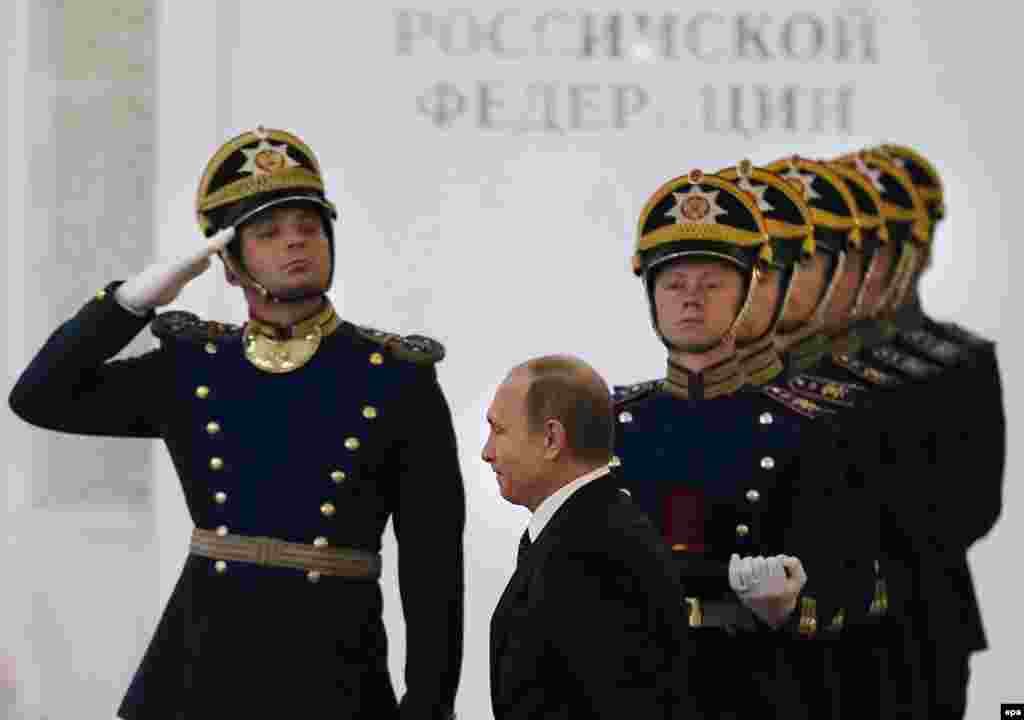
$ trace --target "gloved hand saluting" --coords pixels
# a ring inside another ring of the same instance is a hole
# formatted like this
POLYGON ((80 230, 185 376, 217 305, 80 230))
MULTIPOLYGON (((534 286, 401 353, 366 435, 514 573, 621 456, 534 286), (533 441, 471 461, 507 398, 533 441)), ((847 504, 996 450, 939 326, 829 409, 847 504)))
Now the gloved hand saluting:
POLYGON ((186 284, 207 270, 211 264, 210 257, 221 250, 233 239, 235 232, 232 226, 217 233, 206 246, 197 252, 193 252, 184 258, 173 261, 156 263, 149 266, 136 276, 125 282, 117 289, 115 297, 121 306, 139 316, 144 316, 152 309, 169 304, 175 299, 186 284))
POLYGON ((799 558, 782 555, 766 558, 760 556, 741 558, 733 553, 729 566, 729 583, 741 602, 763 621, 774 628, 780 626, 795 609, 798 595, 808 579, 799 558))

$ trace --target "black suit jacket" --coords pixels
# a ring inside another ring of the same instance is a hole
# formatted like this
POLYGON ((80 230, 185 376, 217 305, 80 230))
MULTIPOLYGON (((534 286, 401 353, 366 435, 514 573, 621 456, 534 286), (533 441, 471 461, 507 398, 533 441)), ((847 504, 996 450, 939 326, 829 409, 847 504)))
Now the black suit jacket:
POLYGON ((667 550, 647 518, 620 489, 614 474, 598 478, 574 493, 552 517, 514 573, 494 612, 491 627, 491 690, 495 720, 550 718, 692 718, 687 672, 690 651, 681 590, 667 550))

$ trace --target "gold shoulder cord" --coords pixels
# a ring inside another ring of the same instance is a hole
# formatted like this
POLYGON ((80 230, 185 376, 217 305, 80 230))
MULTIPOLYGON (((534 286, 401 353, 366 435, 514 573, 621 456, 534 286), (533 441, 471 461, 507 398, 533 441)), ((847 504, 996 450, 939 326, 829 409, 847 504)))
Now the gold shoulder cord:
POLYGON ((816 600, 809 597, 801 597, 800 610, 799 635, 806 637, 813 637, 816 633, 817 628, 816 605, 816 600))

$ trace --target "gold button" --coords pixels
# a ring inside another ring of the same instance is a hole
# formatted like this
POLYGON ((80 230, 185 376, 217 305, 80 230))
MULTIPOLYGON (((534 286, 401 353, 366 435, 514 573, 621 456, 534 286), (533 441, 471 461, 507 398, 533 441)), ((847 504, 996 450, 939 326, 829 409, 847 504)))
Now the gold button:
POLYGON ((615 455, 613 455, 609 463, 609 467, 618 467, 622 465, 621 461, 619 457, 615 455))
POLYGON ((209 396, 210 392, 210 388, 206 386, 197 386, 195 393, 196 397, 200 399, 205 399, 209 396))
POLYGON ((346 473, 339 470, 334 470, 330 475, 331 479, 335 484, 339 484, 343 482, 346 478, 346 473))
POLYGON ((772 470, 775 466, 775 462, 773 458, 769 456, 767 456, 761 459, 761 467, 766 470, 772 470))
POLYGON ((226 503, 227 499, 227 495, 224 491, 219 491, 214 494, 214 499, 217 504, 222 505, 226 503))
POLYGON ((211 342, 207 342, 205 345, 205 351, 209 354, 216 354, 218 350, 217 345, 211 342))
POLYGON ((335 514, 336 510, 335 505, 329 502, 325 502, 321 507, 320 510, 322 514, 326 517, 331 517, 335 514))
POLYGON ((305 336, 305 340, 308 342, 312 342, 316 339, 314 335, 313 334, 309 334, 305 336))
POLYGON ((217 435, 221 430, 220 424, 214 421, 212 421, 207 424, 206 429, 207 433, 211 435, 217 435))
POLYGON ((226 571, 227 567, 227 563, 222 560, 217 560, 214 565, 215 569, 218 574, 222 574, 226 571))
POLYGON ((760 493, 755 489, 750 489, 746 494, 746 498, 749 502, 754 503, 758 502, 760 498, 760 493))
POLYGON ((345 447, 349 450, 353 451, 357 450, 360 446, 360 442, 357 438, 353 437, 348 437, 344 442, 345 447))
POLYGON ((748 535, 750 531, 749 526, 742 524, 736 527, 736 534, 740 537, 744 537, 748 535))
POLYGON ((321 577, 321 573, 317 571, 311 571, 307 573, 307 578, 309 582, 314 583, 318 583, 321 577))
POLYGON ((364 418, 373 420, 377 417, 378 413, 377 409, 372 406, 365 406, 362 411, 364 418))
POLYGON ((370 355, 369 360, 372 365, 379 365, 383 364, 384 359, 382 354, 378 352, 375 352, 370 355))
POLYGON ((228 533, 228 529, 226 525, 222 525, 216 528, 216 534, 220 537, 225 537, 228 533))
POLYGON ((313 544, 315 547, 320 548, 326 547, 329 544, 327 538, 322 536, 319 536, 314 539, 313 544))
POLYGON ((774 420, 773 415, 769 412, 765 412, 760 415, 759 420, 760 424, 764 425, 768 425, 772 424, 774 420))
POLYGON ((95 297, 97 301, 101 301, 105 299, 106 295, 106 290, 102 289, 97 292, 95 297))
POLYGON ((224 463, 223 459, 218 457, 212 457, 209 462, 210 469, 214 471, 219 471, 223 469, 224 463))

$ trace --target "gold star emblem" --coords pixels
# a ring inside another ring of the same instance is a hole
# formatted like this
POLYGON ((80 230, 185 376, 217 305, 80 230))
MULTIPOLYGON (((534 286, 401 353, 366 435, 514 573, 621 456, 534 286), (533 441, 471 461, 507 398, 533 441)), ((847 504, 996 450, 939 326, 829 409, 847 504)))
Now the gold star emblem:
POLYGON ((717 216, 729 214, 716 203, 720 190, 716 190, 709 192, 702 192, 696 185, 692 185, 683 192, 672 192, 677 204, 673 208, 666 212, 667 216, 674 218, 677 224, 695 223, 700 224, 717 224, 717 216))
POLYGON ((813 189, 813 183, 815 179, 815 175, 811 173, 802 173, 796 166, 792 166, 786 173, 782 174, 783 177, 802 192, 803 198, 808 201, 815 199, 820 199, 822 196, 813 189))
POLYGON ((239 173, 250 173, 256 175, 267 175, 284 170, 291 167, 295 167, 300 164, 287 155, 287 144, 273 145, 263 138, 255 148, 241 149, 247 158, 246 163, 240 168, 239 173))
POLYGON ((764 196, 768 186, 766 185, 753 185, 748 177, 741 177, 737 185, 743 190, 754 196, 758 207, 763 212, 768 212, 776 210, 771 204, 767 202, 764 196))
POLYGON ((869 179, 877 191, 883 195, 886 191, 885 187, 881 181, 882 170, 878 168, 872 168, 867 165, 862 157, 857 155, 854 162, 857 171, 869 179))

